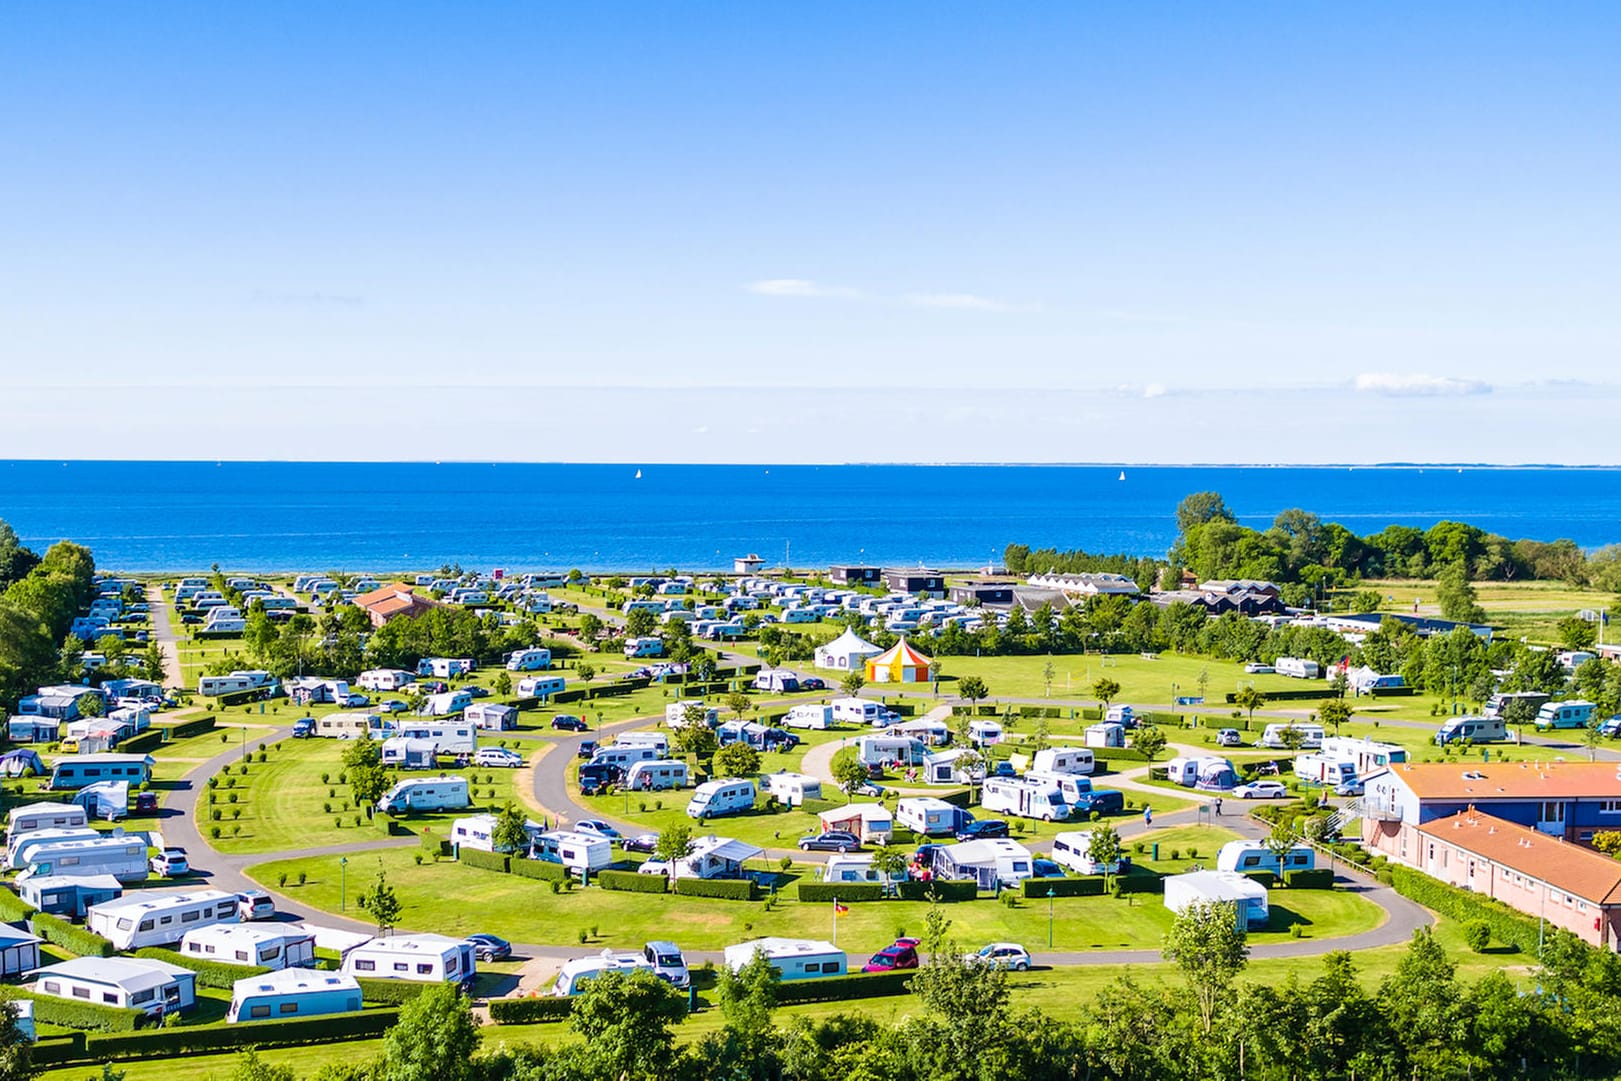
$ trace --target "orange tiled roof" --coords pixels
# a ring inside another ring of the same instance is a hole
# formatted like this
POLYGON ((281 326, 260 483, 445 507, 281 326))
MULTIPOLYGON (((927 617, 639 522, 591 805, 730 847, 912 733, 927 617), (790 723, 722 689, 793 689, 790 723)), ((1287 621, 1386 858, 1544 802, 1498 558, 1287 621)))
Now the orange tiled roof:
POLYGON ((354 602, 358 607, 386 618, 392 616, 432 606, 435 602, 428 598, 416 596, 413 586, 402 583, 395 583, 357 596, 354 602))
POLYGON ((1621 862, 1585 847, 1471 809, 1453 816, 1421 825, 1418 830, 1492 862, 1537 879, 1586 901, 1603 904, 1621 903, 1621 862))
POLYGON ((1390 768, 1420 799, 1455 799, 1472 801, 1520 798, 1621 798, 1621 769, 1614 763, 1403 763, 1390 768))

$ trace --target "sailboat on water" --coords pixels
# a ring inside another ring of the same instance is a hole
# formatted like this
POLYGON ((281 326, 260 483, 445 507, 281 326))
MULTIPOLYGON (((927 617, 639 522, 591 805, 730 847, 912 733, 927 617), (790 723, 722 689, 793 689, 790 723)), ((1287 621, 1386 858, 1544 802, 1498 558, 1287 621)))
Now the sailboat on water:
POLYGON ((634 479, 642 479, 643 474, 641 470, 638 468, 634 476, 634 479))
POLYGON ((1119 475, 1118 480, 1121 481, 1126 481, 1126 473, 1122 470, 1119 475))

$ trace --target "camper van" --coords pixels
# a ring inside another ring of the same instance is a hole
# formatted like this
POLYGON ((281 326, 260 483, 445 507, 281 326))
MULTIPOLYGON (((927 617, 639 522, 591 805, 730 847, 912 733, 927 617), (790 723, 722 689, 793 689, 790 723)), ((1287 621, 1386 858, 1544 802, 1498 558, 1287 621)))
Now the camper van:
POLYGON ((964 825, 973 820, 973 816, 961 807, 933 797, 916 797, 899 799, 896 807, 895 822, 916 834, 926 836, 953 836, 964 825))
POLYGON ((420 811, 461 810, 470 805, 468 782, 462 777, 441 777, 433 779, 422 778, 402 780, 393 785, 378 801, 377 810, 383 813, 397 815, 420 811))
MULTIPOLYGON (((1051 854, 1052 860, 1061 866, 1083 875, 1120 873, 1123 867, 1130 868, 1130 857, 1123 855, 1106 865, 1094 861, 1089 854, 1093 833, 1089 831, 1064 831, 1054 835, 1051 854)), ((1122 853, 1127 849, 1122 845, 1122 853)))
POLYGON ((408 739, 431 741, 437 745, 440 754, 451 755, 472 755, 477 749, 477 730, 470 722, 464 721, 444 723, 416 721, 403 721, 398 726, 398 736, 408 739))
POLYGON ((665 723, 669 728, 678 729, 686 725, 688 711, 695 708, 702 711, 704 723, 712 729, 719 725, 719 711, 717 707, 707 706, 700 700, 683 700, 667 705, 665 709, 665 723))
POLYGON ((1501 718, 1504 710, 1513 700, 1524 700, 1529 702, 1533 713, 1550 700, 1552 695, 1540 692, 1511 692, 1494 694, 1486 701, 1483 711, 1485 718, 1501 718))
POLYGON ((626 658, 655 657, 661 656, 665 650, 662 639, 658 637, 645 636, 628 638, 625 642, 623 649, 623 653, 626 658))
POLYGON ((1095 768, 1095 757, 1092 749, 1077 747, 1053 747, 1037 751, 1033 757, 1031 768, 1033 772, 1089 775, 1093 773, 1095 768))
POLYGON ((847 697, 834 700, 831 705, 833 718, 836 722, 860 725, 880 725, 888 722, 888 711, 878 702, 855 697, 847 697))
POLYGON ((151 946, 168 946, 179 942, 186 932, 219 923, 237 923, 240 917, 237 894, 216 890, 203 890, 189 893, 157 893, 138 891, 90 907, 86 915, 85 928, 108 940, 119 950, 130 951, 151 946))
POLYGON ((862 736, 856 740, 859 762, 869 766, 885 766, 894 761, 907 766, 922 765, 928 754, 927 749, 921 741, 912 737, 862 736))
POLYGON ((536 677, 527 677, 518 681, 516 691, 518 697, 527 698, 534 698, 544 701, 549 700, 553 695, 563 692, 566 688, 566 679, 562 676, 540 676, 536 677))
POLYGON ((1292 723, 1268 724, 1255 745, 1272 749, 1288 749, 1285 734, 1286 730, 1292 728, 1300 735, 1299 749, 1320 750, 1326 732, 1321 725, 1309 723, 1293 722, 1292 723))
POLYGON ((690 818, 701 819, 743 812, 753 809, 756 798, 756 789, 753 781, 736 778, 707 781, 696 788, 685 812, 690 818))
POLYGON ((631 973, 639 969, 652 971, 653 965, 642 956, 634 953, 616 953, 606 948, 600 955, 565 961, 552 986, 551 995, 558 997, 569 997, 581 994, 589 981, 607 972, 631 973))
POLYGON ((362 1007, 362 990, 354 977, 337 973, 299 968, 291 968, 247 977, 233 982, 233 994, 226 1018, 227 1023, 325 1015, 359 1011, 362 1007))
POLYGON ((1394 744, 1376 742, 1370 739, 1349 737, 1328 737, 1323 740, 1321 750, 1323 755, 1351 761, 1358 777, 1365 777, 1371 773, 1408 761, 1406 749, 1394 744))
POLYGON ((1310 783, 1323 785, 1342 795, 1359 794, 1361 787, 1354 762, 1349 759, 1341 758, 1325 753, 1308 753, 1299 755, 1295 758, 1294 769, 1296 776, 1310 783))
POLYGON ((1502 718, 1468 717, 1452 718, 1441 725, 1434 737, 1436 746, 1445 746, 1450 743, 1467 739, 1474 743, 1503 741, 1508 739, 1506 725, 1502 718))
POLYGON ((1586 727, 1592 719, 1597 708, 1594 703, 1583 700, 1565 700, 1545 702, 1538 710, 1534 723, 1538 731, 1586 727))
POLYGON ((1315 679, 1320 677, 1322 671, 1316 661, 1306 658, 1278 657, 1274 666, 1278 675, 1302 679, 1315 679))
POLYGON ((13 867, 22 868, 21 877, 59 876, 74 877, 110 875, 125 883, 146 881, 150 870, 145 836, 117 833, 103 834, 93 830, 85 832, 74 830, 40 830, 19 840, 11 858, 13 867))
POLYGON ((688 764, 682 760, 656 759, 636 762, 625 772, 624 787, 631 791, 653 791, 684 788, 689 783, 688 764))
POLYGON ((1095 787, 1087 776, 1030 770, 1025 775, 1025 779, 1037 781, 1058 788, 1073 815, 1085 816, 1096 810, 1104 815, 1124 810, 1124 795, 1120 790, 1095 787))
POLYGON ((1270 850, 1264 842, 1256 840, 1236 840, 1224 844, 1217 853, 1216 869, 1220 871, 1252 872, 1259 871, 1269 871, 1281 877, 1285 870, 1309 870, 1315 868, 1315 853, 1309 845, 1297 845, 1289 849, 1280 861, 1278 855, 1270 850))
POLYGON ((822 788, 820 780, 816 777, 801 773, 782 771, 765 776, 766 791, 788 807, 800 807, 806 799, 817 800, 822 799, 822 788))
POLYGON ((781 722, 784 727, 824 730, 833 727, 836 723, 833 707, 828 705, 808 704, 792 706, 781 722))
POLYGON ((543 648, 530 648, 512 652, 507 657, 505 666, 508 671, 535 671, 549 668, 551 663, 551 650, 543 648))
POLYGON ((981 805, 987 811, 1045 821, 1063 821, 1070 817, 1070 809, 1058 787, 1041 781, 1024 778, 993 778, 987 777, 982 786, 981 805))
POLYGON ((621 733, 615 737, 612 745, 622 747, 649 747, 656 751, 659 758, 669 754, 669 737, 663 732, 642 730, 621 733))
POLYGON ((631 744, 625 745, 617 743, 605 747, 601 747, 592 753, 588 763, 593 766, 606 765, 616 767, 622 771, 627 771, 636 763, 653 761, 660 758, 660 753, 655 747, 631 744))

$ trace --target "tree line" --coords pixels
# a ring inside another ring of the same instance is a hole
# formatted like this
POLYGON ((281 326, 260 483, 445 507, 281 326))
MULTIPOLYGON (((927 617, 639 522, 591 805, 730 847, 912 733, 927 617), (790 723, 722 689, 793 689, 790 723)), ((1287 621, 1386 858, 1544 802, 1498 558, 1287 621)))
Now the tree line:
MULTIPOLYGON (((42 557, 20 546, 10 526, 0 521, 0 583, 5 584, 0 596, 0 703, 13 708, 18 699, 45 685, 73 676, 74 649, 68 635, 74 617, 86 608, 95 595, 93 554, 87 548, 64 541, 52 545, 42 557)), ((82 642, 76 647, 82 661, 82 642)))

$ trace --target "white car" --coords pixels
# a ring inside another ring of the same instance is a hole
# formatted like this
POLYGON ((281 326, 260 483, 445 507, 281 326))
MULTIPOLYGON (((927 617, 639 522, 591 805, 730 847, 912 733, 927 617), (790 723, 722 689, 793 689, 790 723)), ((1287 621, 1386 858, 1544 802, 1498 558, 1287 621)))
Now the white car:
POLYGON ((621 841, 621 834, 612 826, 602 820, 581 820, 573 824, 573 831, 607 839, 611 842, 621 841))
POLYGON ((1272 799, 1287 798, 1288 790, 1282 782, 1274 780, 1258 780, 1237 786, 1231 790, 1231 795, 1238 798, 1247 799, 1272 799))
POLYGON ((1269 665, 1257 662, 1251 662, 1244 665, 1244 672, 1247 674, 1257 675, 1262 674, 1275 674, 1275 670, 1274 666, 1269 665))
POLYGON ((523 756, 512 750, 501 747, 480 747, 474 755, 474 764, 478 766, 493 767, 518 768, 524 764, 523 756))
POLYGON ((966 955, 965 959, 971 963, 980 964, 1017 971, 1026 971, 1031 965, 1031 959, 1027 950, 1019 944, 1000 942, 989 944, 976 953, 966 955))
POLYGON ((1242 747, 1242 737, 1238 729, 1228 728, 1218 730, 1215 741, 1218 746, 1227 747, 1242 747))

